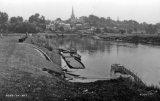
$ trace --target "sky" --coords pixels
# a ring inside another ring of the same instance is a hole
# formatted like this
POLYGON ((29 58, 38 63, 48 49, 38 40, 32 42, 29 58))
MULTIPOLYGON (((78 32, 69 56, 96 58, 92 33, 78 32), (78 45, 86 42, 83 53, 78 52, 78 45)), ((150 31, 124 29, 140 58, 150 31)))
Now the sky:
POLYGON ((160 21, 160 0, 0 0, 0 10, 1 12, 5 12, 10 16, 8 17, 17 16, 21 16, 25 19, 27 19, 32 15, 36 13, 38 13, 41 15, 45 16, 46 19, 55 20, 56 18, 60 18, 64 20, 69 19, 71 15, 72 5, 74 8, 75 16, 77 17, 84 16, 88 16, 91 14, 95 15, 99 17, 105 17, 103 18, 112 17, 110 18, 116 21, 118 17, 120 21, 127 20, 135 20, 139 22, 140 23, 145 22, 153 24, 159 23, 160 21))

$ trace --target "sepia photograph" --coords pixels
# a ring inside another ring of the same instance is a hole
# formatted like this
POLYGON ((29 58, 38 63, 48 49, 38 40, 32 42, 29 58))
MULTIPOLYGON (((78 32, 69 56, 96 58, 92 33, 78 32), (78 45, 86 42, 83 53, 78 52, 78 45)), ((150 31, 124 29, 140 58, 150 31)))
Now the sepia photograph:
POLYGON ((0 0, 0 101, 160 101, 160 0, 0 0))

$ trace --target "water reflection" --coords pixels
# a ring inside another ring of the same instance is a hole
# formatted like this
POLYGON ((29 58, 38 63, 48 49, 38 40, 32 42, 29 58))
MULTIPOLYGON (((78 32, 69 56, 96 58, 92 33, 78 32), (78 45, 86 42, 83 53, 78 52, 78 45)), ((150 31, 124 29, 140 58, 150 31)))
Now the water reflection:
MULTIPOLYGON (((60 38, 55 38, 51 40, 55 40, 58 42, 58 46, 64 48, 75 48, 79 51, 78 52, 82 57, 82 61, 87 69, 75 71, 74 73, 90 78, 109 78, 110 76, 110 68, 111 64, 118 63, 125 66, 131 70, 139 76, 143 81, 149 85, 151 84, 158 85, 160 85, 158 83, 160 80, 158 77, 160 77, 160 64, 159 60, 160 54, 160 47, 158 46, 147 45, 135 44, 119 42, 115 42, 99 40, 95 40, 91 38, 86 38, 82 37, 82 38, 74 36, 66 36, 68 37, 60 38)), ((63 62, 62 65, 66 65, 63 62)))

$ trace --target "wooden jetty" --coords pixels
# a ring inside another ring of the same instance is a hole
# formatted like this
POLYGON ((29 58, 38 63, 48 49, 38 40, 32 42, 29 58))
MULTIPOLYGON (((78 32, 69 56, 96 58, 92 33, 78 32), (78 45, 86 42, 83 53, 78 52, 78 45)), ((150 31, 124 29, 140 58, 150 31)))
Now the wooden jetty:
POLYGON ((72 53, 64 51, 66 52, 64 52, 61 51, 59 52, 63 59, 65 61, 69 68, 74 69, 84 69, 85 67, 83 63, 82 63, 80 59, 75 58, 72 54, 72 53))
POLYGON ((111 67, 111 74, 114 75, 114 74, 119 73, 123 75, 129 75, 133 77, 135 81, 136 82, 142 85, 145 85, 143 81, 135 74, 128 69, 123 66, 119 64, 112 64, 111 67))

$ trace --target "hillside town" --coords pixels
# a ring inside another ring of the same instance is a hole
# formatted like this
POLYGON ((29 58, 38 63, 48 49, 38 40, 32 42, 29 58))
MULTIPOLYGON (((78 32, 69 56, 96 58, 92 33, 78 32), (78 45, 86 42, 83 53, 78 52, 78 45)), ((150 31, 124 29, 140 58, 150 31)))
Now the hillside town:
POLYGON ((62 31, 67 33, 72 32, 78 31, 78 32, 91 34, 96 33, 118 33, 125 34, 123 33, 136 34, 147 34, 145 33, 151 34, 160 33, 160 23, 155 24, 157 25, 148 24, 144 22, 145 23, 139 23, 133 20, 126 21, 128 20, 120 21, 118 17, 116 22, 109 17, 106 18, 102 17, 100 18, 94 15, 90 15, 89 17, 83 16, 82 16, 78 18, 76 17, 74 12, 74 8, 72 6, 72 12, 70 18, 66 20, 61 20, 61 18, 57 18, 56 20, 52 21, 46 25, 46 31, 51 32, 62 32, 62 31))
POLYGON ((89 23, 88 23, 84 21, 85 19, 85 17, 81 16, 83 17, 77 18, 74 13, 74 9, 72 6, 72 12, 71 16, 68 20, 64 21, 63 21, 59 18, 58 18, 54 21, 50 23, 47 25, 46 26, 46 30, 48 30, 56 32, 60 32, 64 29, 65 32, 71 32, 76 30, 84 32, 87 31, 85 32, 90 32, 94 30, 95 28, 90 26, 89 23))

